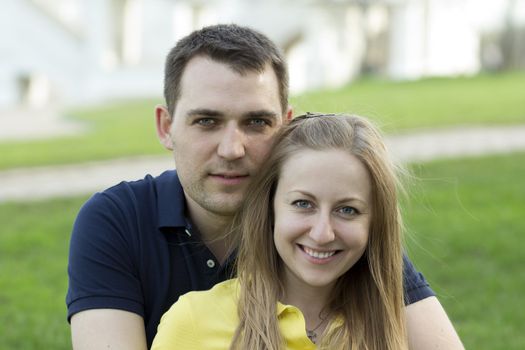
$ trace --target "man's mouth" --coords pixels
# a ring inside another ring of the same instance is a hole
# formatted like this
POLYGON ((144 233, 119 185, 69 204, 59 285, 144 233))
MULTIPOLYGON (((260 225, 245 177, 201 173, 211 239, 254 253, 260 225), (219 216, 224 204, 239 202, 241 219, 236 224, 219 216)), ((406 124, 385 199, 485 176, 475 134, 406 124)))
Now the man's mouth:
POLYGON ((211 172, 210 177, 221 183, 225 184, 226 185, 236 185, 241 183, 245 181, 249 176, 248 174, 234 173, 212 173, 211 172))
POLYGON ((227 179, 231 179, 242 178, 248 177, 248 175, 247 174, 243 174, 231 173, 230 174, 226 173, 212 173, 211 176, 215 177, 219 177, 227 179))

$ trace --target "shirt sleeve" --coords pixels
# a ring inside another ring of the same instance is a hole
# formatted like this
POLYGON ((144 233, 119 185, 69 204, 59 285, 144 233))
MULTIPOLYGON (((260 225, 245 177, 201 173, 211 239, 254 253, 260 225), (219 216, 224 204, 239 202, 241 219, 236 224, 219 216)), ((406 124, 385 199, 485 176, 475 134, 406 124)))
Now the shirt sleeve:
POLYGON ((68 310, 68 322, 73 314, 84 310, 106 308, 126 310, 144 316, 143 298, 136 265, 133 261, 134 254, 132 241, 133 230, 131 226, 136 219, 130 211, 125 209, 118 197, 105 193, 98 193, 88 200, 81 209, 76 219, 71 236, 68 267, 69 283, 66 299, 68 310))
POLYGON ((413 264, 405 254, 403 257, 403 277, 404 293, 405 305, 409 305, 424 299, 431 296, 435 296, 435 294, 422 274, 416 270, 413 264))
POLYGON ((206 336, 206 333, 197 335, 191 303, 187 297, 183 296, 162 316, 157 333, 153 341, 151 350, 176 350, 180 349, 191 350, 198 350, 203 349, 199 342, 200 337, 206 336))

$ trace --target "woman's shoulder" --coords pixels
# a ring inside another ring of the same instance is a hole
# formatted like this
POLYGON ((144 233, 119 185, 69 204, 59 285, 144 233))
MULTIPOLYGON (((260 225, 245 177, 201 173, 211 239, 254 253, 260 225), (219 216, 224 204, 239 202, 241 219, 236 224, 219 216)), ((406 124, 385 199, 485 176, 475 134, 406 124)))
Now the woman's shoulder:
POLYGON ((194 291, 187 293, 180 297, 178 301, 174 305, 174 306, 182 302, 195 311, 200 310, 210 310, 210 308, 215 308, 235 307, 237 303, 238 288, 239 284, 237 279, 231 279, 219 283, 212 287, 211 289, 203 291, 194 291))
POLYGON ((183 318, 207 314, 212 314, 219 309, 221 313, 236 314, 238 296, 237 298, 238 283, 236 279, 231 279, 217 284, 208 290, 200 291, 192 291, 180 296, 178 300, 174 303, 162 317, 160 322, 176 322, 179 318, 183 318))
POLYGON ((235 280, 228 280, 214 286, 211 290, 190 292, 180 297, 178 301, 163 315, 153 345, 153 349, 224 349, 228 348, 235 330, 238 324, 236 290, 239 283, 235 280))
POLYGON ((236 277, 219 283, 215 285, 209 290, 196 291, 192 291, 185 294, 181 296, 179 300, 182 299, 191 299, 189 300, 212 298, 225 296, 229 296, 236 293, 238 289, 239 283, 236 277))

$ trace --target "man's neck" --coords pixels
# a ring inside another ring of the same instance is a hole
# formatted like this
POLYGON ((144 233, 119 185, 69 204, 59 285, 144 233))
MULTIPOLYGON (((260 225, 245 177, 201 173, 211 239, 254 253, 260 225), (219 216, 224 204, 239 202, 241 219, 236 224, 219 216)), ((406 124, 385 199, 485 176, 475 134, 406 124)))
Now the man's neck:
POLYGON ((191 200, 187 200, 188 213, 194 226, 195 225, 199 232, 203 241, 221 264, 226 260, 231 252, 231 242, 227 234, 227 230, 230 228, 232 216, 226 216, 217 214, 206 210, 191 200))

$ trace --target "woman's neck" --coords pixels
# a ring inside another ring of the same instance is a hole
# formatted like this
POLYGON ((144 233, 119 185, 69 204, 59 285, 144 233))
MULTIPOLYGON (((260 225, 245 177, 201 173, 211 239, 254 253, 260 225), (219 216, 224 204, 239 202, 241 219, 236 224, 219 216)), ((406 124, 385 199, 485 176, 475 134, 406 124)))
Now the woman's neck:
POLYGON ((310 286, 292 286, 294 285, 286 282, 285 287, 284 295, 281 301, 282 303, 292 305, 300 309, 305 319, 306 327, 307 330, 312 330, 329 317, 330 311, 328 305, 333 288, 333 286, 314 287, 310 286))

